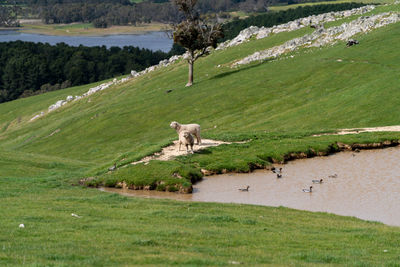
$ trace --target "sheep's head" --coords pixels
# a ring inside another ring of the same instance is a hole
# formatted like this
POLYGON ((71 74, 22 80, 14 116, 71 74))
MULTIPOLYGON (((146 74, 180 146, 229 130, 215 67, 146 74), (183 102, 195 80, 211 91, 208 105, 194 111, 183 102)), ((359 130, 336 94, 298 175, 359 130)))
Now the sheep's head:
POLYGON ((183 135, 186 139, 187 138, 190 136, 190 133, 188 132, 184 132, 183 135))
POLYGON ((174 121, 170 123, 170 127, 174 129, 177 129, 178 125, 179 124, 175 121, 174 121))

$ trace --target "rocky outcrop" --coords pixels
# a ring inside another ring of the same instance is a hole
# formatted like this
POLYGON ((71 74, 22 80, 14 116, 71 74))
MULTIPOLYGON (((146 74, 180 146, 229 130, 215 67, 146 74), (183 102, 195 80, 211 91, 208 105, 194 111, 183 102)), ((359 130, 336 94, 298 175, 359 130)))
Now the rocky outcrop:
POLYGON ((48 112, 49 112, 53 111, 57 109, 66 104, 67 104, 67 101, 65 100, 60 100, 58 101, 54 104, 50 106, 49 105, 48 112))
POLYGON ((297 50, 298 48, 311 47, 320 47, 325 45, 332 44, 340 40, 344 41, 347 40, 354 35, 360 33, 365 33, 378 28, 400 21, 400 14, 393 12, 387 12, 371 16, 361 17, 349 23, 344 23, 339 26, 328 28, 327 29, 321 28, 317 29, 313 33, 305 35, 301 37, 290 40, 281 45, 277 46, 261 51, 259 51, 236 62, 232 65, 235 66, 250 63, 254 61, 266 60, 275 58, 283 54, 297 50))
POLYGON ((331 12, 307 17, 298 19, 284 24, 276 25, 272 27, 267 28, 263 27, 252 26, 241 31, 238 36, 233 39, 220 44, 217 49, 222 49, 238 45, 246 41, 250 40, 250 38, 254 36, 258 39, 261 39, 277 33, 284 32, 288 32, 300 29, 304 27, 311 26, 317 29, 319 29, 323 23, 334 21, 340 19, 354 15, 360 15, 369 12, 376 7, 372 5, 361 7, 350 10, 335 12, 331 12))

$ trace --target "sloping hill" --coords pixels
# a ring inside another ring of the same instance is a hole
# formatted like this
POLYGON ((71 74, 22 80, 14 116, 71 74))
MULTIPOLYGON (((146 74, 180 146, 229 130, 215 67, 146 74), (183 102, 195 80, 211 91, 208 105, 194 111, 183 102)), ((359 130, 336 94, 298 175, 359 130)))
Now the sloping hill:
MULTIPOLYGON (((122 157, 139 158, 158 149, 175 137, 175 132, 168 127, 170 121, 199 122, 205 130, 203 136, 218 137, 263 133, 282 133, 301 132, 314 133, 341 128, 393 125, 400 123, 392 110, 396 110, 398 90, 397 80, 398 66, 398 39, 399 25, 395 24, 358 37, 360 45, 348 48, 341 42, 327 48, 302 49, 295 53, 293 58, 282 57, 271 62, 253 64, 232 69, 231 63, 261 49, 265 49, 311 32, 311 28, 304 28, 293 32, 281 33, 222 51, 215 51, 212 56, 199 60, 195 66, 195 85, 185 89, 186 66, 184 61, 156 71, 119 86, 115 86, 102 92, 68 105, 33 122, 28 122, 34 113, 43 110, 58 99, 86 91, 87 87, 73 88, 40 96, 24 99, 1 105, 1 148, 40 154, 51 155, 98 164, 107 163, 122 157), (173 89, 170 94, 164 92, 173 89)), ((378 9, 374 13, 382 12, 378 9)))
MULTIPOLYGON (((254 53, 280 44, 313 31, 309 28, 275 34, 267 38, 255 40, 224 50, 214 51, 211 56, 199 60, 195 65, 195 85, 185 88, 187 69, 185 62, 181 61, 66 105, 31 122, 33 116, 47 109, 53 103, 70 95, 81 95, 94 85, 76 87, 11 102, 0 105, 0 207, 2 211, 0 233, 0 265, 110 266, 121 265, 223 265, 241 263, 248 265, 316 265, 397 266, 399 258, 399 229, 352 218, 280 208, 204 203, 188 203, 165 200, 131 199, 83 187, 75 186, 80 178, 96 174, 97 179, 91 182, 113 186, 122 181, 139 186, 150 185, 159 189, 177 190, 176 183, 186 188, 199 177, 201 168, 217 171, 248 171, 255 167, 262 167, 290 152, 322 152, 335 149, 334 142, 356 143, 400 139, 400 133, 367 133, 349 136, 311 136, 344 128, 399 125, 399 48, 400 24, 396 23, 355 37, 361 43, 348 49, 343 41, 323 48, 303 48, 273 60, 231 68, 232 63, 254 53), (201 123, 204 137, 232 141, 248 140, 248 142, 216 147, 167 162, 153 161, 147 165, 129 163, 159 150, 176 138, 176 133, 168 125, 172 121, 201 123), (111 174, 105 174, 115 160, 119 166, 128 165, 111 174), (176 171, 187 180, 172 176, 176 171), (22 222, 26 228, 17 228, 22 222)), ((377 7, 371 14, 387 11, 399 11, 400 5, 377 7)), ((328 27, 356 18, 352 17, 324 25, 328 27)))

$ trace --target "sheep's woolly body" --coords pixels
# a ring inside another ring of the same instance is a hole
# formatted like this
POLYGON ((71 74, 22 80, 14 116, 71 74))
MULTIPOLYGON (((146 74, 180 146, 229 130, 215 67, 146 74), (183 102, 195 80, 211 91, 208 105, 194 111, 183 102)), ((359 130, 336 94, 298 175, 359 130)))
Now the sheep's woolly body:
POLYGON ((179 152, 181 149, 181 145, 182 145, 186 146, 187 152, 189 149, 188 150, 189 145, 191 147, 191 151, 193 151, 194 139, 192 135, 188 132, 187 131, 183 131, 179 133, 179 152))
POLYGON ((201 144, 200 129, 200 125, 198 124, 181 124, 175 121, 173 121, 172 123, 171 121, 170 127, 175 129, 179 135, 180 133, 185 131, 196 136, 197 142, 198 146, 199 145, 201 144))

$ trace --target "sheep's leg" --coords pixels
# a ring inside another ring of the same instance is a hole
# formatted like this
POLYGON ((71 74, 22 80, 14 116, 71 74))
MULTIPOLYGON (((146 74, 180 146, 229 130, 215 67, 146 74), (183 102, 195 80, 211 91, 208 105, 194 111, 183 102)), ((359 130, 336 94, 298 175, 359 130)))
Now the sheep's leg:
POLYGON ((187 143, 186 145, 187 153, 189 149, 188 150, 189 145, 187 143))
POLYGON ((200 145, 201 143, 200 133, 197 133, 196 136, 197 141, 197 145, 200 145))
POLYGON ((181 143, 179 143, 179 147, 178 151, 181 151, 181 143))
POLYGON ((189 145, 191 146, 191 151, 193 154, 193 144, 189 145))

